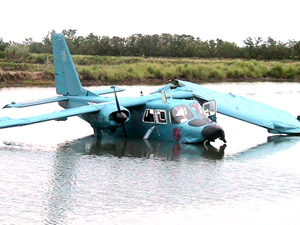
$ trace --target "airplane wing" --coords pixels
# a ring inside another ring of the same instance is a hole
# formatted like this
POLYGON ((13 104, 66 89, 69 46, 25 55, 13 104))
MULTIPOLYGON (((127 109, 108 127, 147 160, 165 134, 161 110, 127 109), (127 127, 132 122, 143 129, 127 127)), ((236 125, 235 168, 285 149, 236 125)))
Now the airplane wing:
POLYGON ((69 117, 80 115, 87 113, 97 112, 101 110, 105 104, 95 104, 93 105, 85 106, 74 108, 64 110, 50 113, 37 116, 23 118, 17 119, 12 119, 8 117, 4 117, 0 118, 0 129, 11 127, 22 126, 46 121, 62 119, 69 117))
MULTIPOLYGON (((158 91, 149 95, 138 97, 132 98, 134 97, 126 98, 120 98, 120 103, 122 106, 127 108, 132 107, 143 105, 150 101, 163 98, 162 97, 162 94, 158 91)), ((193 92, 181 91, 177 91, 177 90, 173 92, 167 92, 166 95, 167 98, 180 99, 189 99, 193 98, 193 92)))
MULTIPOLYGON (((24 118, 12 119, 9 117, 4 117, 0 118, 0 129, 11 127, 22 126, 42 122, 53 120, 63 120, 68 117, 76 116, 88 113, 98 112, 101 111, 104 106, 111 104, 115 105, 115 101, 114 97, 110 97, 112 98, 107 98, 105 102, 91 104, 87 106, 83 106, 62 110, 57 112, 53 112, 46 114, 24 118)), ((55 102, 66 101, 71 101, 73 96, 58 96, 50 98, 43 99, 30 101, 17 103, 13 102, 5 106, 4 108, 20 108, 39 105, 44 104, 55 102)), ((161 98, 162 94, 160 93, 151 94, 151 95, 134 98, 121 98, 120 103, 121 107, 134 107, 142 105, 149 101, 154 100, 161 98)), ((193 98, 193 92, 180 91, 176 91, 176 93, 172 93, 172 98, 193 98)), ((112 93, 111 90, 103 90, 100 94, 108 93, 112 93)), ((171 97, 169 92, 166 96, 171 97)), ((117 91, 124 91, 121 88, 117 91)))
POLYGON ((64 96, 58 96, 54 97, 46 98, 42 99, 29 101, 25 102, 17 103, 13 102, 10 104, 5 105, 3 108, 21 108, 26 107, 39 105, 44 104, 52 103, 56 102, 65 101, 69 99, 68 97, 64 96))
POLYGON ((270 133, 281 134, 300 134, 300 122, 288 112, 276 108, 238 95, 221 93, 190 82, 178 80, 178 83, 181 88, 187 89, 193 91, 194 97, 202 99, 208 101, 212 100, 216 100, 218 106, 217 111, 222 114, 247 122, 266 128, 270 133))

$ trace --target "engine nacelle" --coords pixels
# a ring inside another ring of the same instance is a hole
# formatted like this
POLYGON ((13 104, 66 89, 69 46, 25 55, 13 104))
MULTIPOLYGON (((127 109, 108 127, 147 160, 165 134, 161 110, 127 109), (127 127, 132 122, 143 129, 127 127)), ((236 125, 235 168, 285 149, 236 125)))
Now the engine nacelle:
POLYGON ((114 104, 106 104, 97 115, 97 119, 95 123, 93 126, 98 128, 102 130, 110 130, 112 131, 121 126, 130 120, 130 114, 129 110, 121 106, 120 107, 120 113, 118 110, 116 105, 114 104))

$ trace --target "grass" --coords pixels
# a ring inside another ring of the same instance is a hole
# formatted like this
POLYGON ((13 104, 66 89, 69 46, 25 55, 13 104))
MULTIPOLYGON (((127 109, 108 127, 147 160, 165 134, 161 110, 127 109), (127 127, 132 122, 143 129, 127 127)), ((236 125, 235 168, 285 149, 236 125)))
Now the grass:
MULTIPOLYGON (((83 84, 135 84, 139 83, 148 84, 163 84, 175 78, 197 82, 246 81, 279 80, 284 80, 291 81, 300 80, 300 62, 296 61, 268 61, 246 60, 199 59, 191 58, 154 58, 132 57, 83 56, 76 54, 73 58, 77 69, 83 84)), ((24 83, 35 85, 36 84, 40 85, 45 81, 46 84, 53 84, 54 78, 53 56, 44 54, 32 54, 28 57, 28 61, 24 63, 8 62, 0 58, 0 79, 1 83, 9 83, 12 79, 11 73, 21 73, 28 72, 28 77, 24 83), (39 82, 27 82, 31 80, 29 75, 36 72, 40 73, 39 82)))

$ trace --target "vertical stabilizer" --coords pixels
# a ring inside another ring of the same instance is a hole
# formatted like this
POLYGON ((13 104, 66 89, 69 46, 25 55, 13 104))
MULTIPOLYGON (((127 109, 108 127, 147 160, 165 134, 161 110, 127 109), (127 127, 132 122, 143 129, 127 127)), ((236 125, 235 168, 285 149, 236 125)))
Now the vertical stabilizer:
POLYGON ((55 70, 55 74, 56 90, 57 94, 77 96, 82 95, 88 95, 92 93, 82 87, 80 80, 73 61, 71 56, 63 34, 52 34, 53 50, 55 70))

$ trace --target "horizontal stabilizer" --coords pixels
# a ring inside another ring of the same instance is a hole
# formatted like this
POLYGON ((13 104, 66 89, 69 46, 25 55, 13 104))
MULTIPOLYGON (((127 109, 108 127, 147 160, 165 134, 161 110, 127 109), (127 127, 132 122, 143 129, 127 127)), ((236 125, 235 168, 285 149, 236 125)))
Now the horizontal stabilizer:
MULTIPOLYGON (((114 90, 112 89, 106 89, 102 90, 93 90, 92 92, 98 95, 101 95, 114 93, 114 90)), ((127 89, 121 88, 115 88, 115 92, 121 92, 126 90, 127 89)))
POLYGON ((0 118, 0 129, 11 127, 22 126, 36 123, 48 121, 53 120, 64 120, 68 117, 76 116, 84 114, 89 113, 97 112, 101 110, 105 104, 97 104, 93 105, 85 106, 74 108, 68 109, 56 112, 54 112, 37 116, 30 117, 17 119, 11 119, 7 117, 0 118))
POLYGON ((0 123, 4 121, 10 120, 10 118, 8 117, 1 117, 0 119, 0 123))
POLYGON ((209 101, 212 100, 216 100, 218 105, 217 111, 222 114, 247 122, 266 128, 270 133, 281 134, 293 134, 300 133, 300 122, 288 112, 276 108, 238 95, 221 93, 190 82, 182 81, 178 81, 180 86, 187 88, 193 91, 195 97, 209 101))
POLYGON ((40 105, 44 104, 57 102, 64 101, 68 100, 70 98, 63 96, 56 96, 58 97, 54 97, 42 99, 29 101, 17 103, 13 102, 10 104, 4 106, 3 108, 20 108, 32 106, 40 105))

